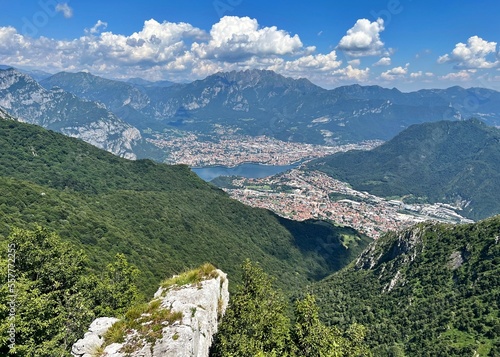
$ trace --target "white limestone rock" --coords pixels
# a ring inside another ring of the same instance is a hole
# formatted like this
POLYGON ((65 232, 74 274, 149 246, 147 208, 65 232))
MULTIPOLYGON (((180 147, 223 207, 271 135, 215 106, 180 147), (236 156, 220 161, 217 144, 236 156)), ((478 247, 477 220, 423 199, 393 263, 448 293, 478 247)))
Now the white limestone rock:
POLYGON ((109 317, 100 317, 93 321, 90 326, 89 331, 85 333, 84 337, 76 342, 72 347, 72 355, 78 357, 92 357, 97 349, 101 347, 104 342, 104 338, 102 337, 107 331, 118 319, 109 317))
MULTIPOLYGON (((216 269, 217 277, 205 280, 199 283, 179 287, 175 286, 168 289, 159 288, 153 299, 161 299, 160 308, 170 309, 172 313, 182 312, 182 319, 171 324, 165 321, 162 331, 162 337, 151 343, 143 339, 137 331, 132 331, 126 336, 124 343, 114 343, 106 346, 100 357, 208 357, 214 335, 217 331, 219 320, 225 312, 229 301, 228 282, 226 274, 216 269), (130 351, 132 345, 136 350, 130 351), (127 349, 126 353, 122 350, 127 349)), ((117 319, 105 320, 101 318, 91 324, 90 331, 85 335, 104 333, 117 319)), ((73 346, 73 350, 83 351, 79 346, 83 343, 81 339, 73 346)), ((82 354, 72 354, 79 357, 89 357, 82 354)))
POLYGON ((111 317, 101 317, 96 319, 90 324, 89 331, 99 336, 103 336, 113 324, 119 320, 119 319, 111 317))

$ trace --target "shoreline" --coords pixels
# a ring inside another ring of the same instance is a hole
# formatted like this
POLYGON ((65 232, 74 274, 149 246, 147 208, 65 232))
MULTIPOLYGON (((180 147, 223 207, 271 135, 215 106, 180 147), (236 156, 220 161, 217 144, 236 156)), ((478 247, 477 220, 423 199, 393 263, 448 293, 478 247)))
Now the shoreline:
POLYGON ((280 167, 296 165, 300 165, 308 161, 313 160, 308 158, 309 159, 303 159, 287 164, 274 164, 258 162, 250 161, 246 161, 239 163, 238 164, 229 166, 220 164, 203 166, 187 166, 191 169, 201 169, 222 168, 233 169, 239 166, 246 165, 254 165, 269 166, 280 167))

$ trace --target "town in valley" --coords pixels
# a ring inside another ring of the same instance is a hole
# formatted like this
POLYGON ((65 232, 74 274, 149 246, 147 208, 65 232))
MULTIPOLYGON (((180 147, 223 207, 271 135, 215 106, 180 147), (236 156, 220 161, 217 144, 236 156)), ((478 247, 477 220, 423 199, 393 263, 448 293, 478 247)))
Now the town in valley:
MULTIPOLYGON (((248 178, 235 176, 218 178, 215 182, 232 197, 248 205, 268 209, 281 216, 295 220, 320 219, 328 220, 339 225, 350 226, 375 239, 386 232, 408 227, 415 223, 427 220, 458 223, 473 222, 459 214, 459 208, 446 203, 422 204, 408 204, 397 198, 389 199, 378 197, 365 192, 356 191, 347 183, 336 180, 319 171, 305 170, 302 165, 294 169, 268 177, 260 178, 248 178)), ((217 137, 201 137, 194 132, 176 131, 152 135, 148 141, 170 153, 165 162, 173 164, 185 164, 191 167, 223 166, 232 167, 245 163, 255 163, 279 166, 305 162, 339 152, 351 150, 370 150, 381 144, 381 141, 369 141, 356 144, 334 145, 314 145, 305 143, 287 142, 263 135, 255 137, 240 135, 234 132, 225 130, 217 137)))

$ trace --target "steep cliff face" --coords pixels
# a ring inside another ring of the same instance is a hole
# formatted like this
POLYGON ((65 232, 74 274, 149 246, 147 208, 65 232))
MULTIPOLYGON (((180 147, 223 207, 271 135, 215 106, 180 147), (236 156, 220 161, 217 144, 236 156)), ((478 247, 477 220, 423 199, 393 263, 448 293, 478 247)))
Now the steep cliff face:
POLYGON ((380 281, 386 281, 383 292, 391 291, 396 285, 404 283, 404 275, 402 272, 421 254, 425 247, 423 239, 423 234, 425 229, 424 225, 416 225, 394 235, 394 239, 390 240, 387 239, 373 242, 358 258, 355 265, 356 269, 371 270, 375 271, 380 281))
POLYGON ((208 264, 198 269, 173 278, 165 282, 156 292, 152 301, 144 307, 131 309, 122 320, 107 318, 99 318, 94 321, 85 336, 74 344, 72 350, 73 356, 82 357, 128 357, 207 357, 213 336, 217 331, 219 319, 223 316, 229 300, 228 285, 226 274, 208 264))
POLYGON ((0 119, 10 120, 14 120, 13 119, 5 110, 0 107, 0 119))
POLYGON ((140 131, 133 126, 125 122, 109 111, 102 104, 81 99, 59 88, 47 90, 29 76, 13 69, 0 70, 0 105, 6 112, 15 117, 20 121, 38 125, 74 137, 79 138, 93 145, 129 159, 137 159, 133 146, 139 145, 142 137, 140 131))

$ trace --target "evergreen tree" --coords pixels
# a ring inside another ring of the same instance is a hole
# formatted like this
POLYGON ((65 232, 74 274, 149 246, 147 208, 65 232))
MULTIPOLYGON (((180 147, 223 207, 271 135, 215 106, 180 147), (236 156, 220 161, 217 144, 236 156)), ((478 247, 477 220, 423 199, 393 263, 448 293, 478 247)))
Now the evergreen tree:
POLYGON ((211 357, 261 357, 278 356, 301 357, 335 357, 372 356, 364 341, 366 330, 362 325, 354 324, 344 333, 335 327, 328 327, 319 320, 319 312, 313 295, 308 295, 302 300, 297 301, 295 309, 296 322, 293 327, 287 315, 288 305, 279 291, 274 290, 270 279, 259 266, 246 260, 243 266, 243 283, 237 288, 237 292, 231 297, 230 305, 223 319, 211 350, 211 357))

